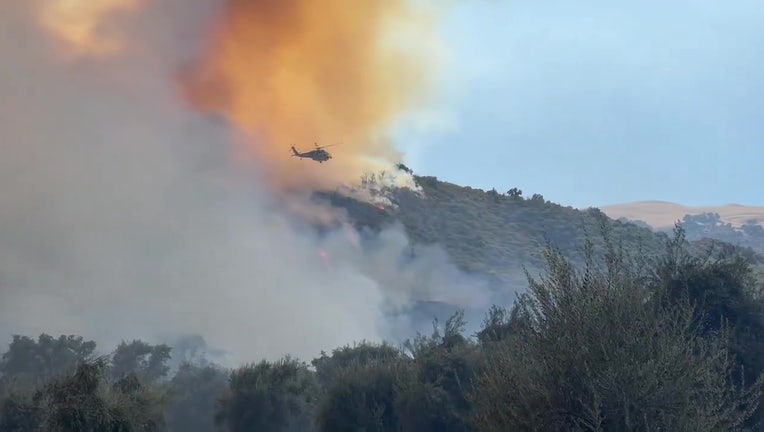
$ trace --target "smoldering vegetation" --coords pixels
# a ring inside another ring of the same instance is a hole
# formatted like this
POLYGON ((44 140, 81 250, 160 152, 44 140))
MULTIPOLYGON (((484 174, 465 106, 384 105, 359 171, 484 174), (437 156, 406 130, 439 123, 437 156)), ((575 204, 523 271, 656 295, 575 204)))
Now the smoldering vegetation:
POLYGON ((540 431, 655 430, 702 431, 759 430, 763 419, 761 404, 764 367, 764 314, 760 281, 753 277, 750 263, 737 254, 706 259, 690 251, 679 228, 663 254, 653 259, 633 258, 609 241, 605 257, 589 255, 585 267, 576 267, 554 248, 545 249, 546 269, 539 278, 529 278, 528 291, 509 307, 490 307, 478 332, 466 333, 464 315, 460 311, 428 332, 399 344, 358 340, 314 355, 310 361, 287 355, 275 360, 258 360, 228 369, 203 356, 188 356, 197 349, 204 351, 203 340, 191 338, 177 344, 184 360, 171 367, 176 352, 166 344, 153 345, 139 340, 124 341, 109 352, 100 352, 97 344, 77 336, 14 337, 0 363, 0 387, 4 400, 0 406, 0 431, 42 430, 247 431, 498 431, 517 430, 540 431))

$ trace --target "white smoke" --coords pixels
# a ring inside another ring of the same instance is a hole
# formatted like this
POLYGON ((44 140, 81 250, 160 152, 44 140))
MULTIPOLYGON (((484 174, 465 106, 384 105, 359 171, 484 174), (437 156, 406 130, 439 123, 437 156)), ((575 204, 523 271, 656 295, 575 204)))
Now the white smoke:
POLYGON ((239 362, 291 354, 306 358, 354 340, 385 338, 396 332, 385 319, 385 311, 402 307, 416 298, 471 302, 478 295, 454 283, 455 270, 442 253, 428 253, 405 269, 397 262, 409 244, 399 227, 383 233, 372 251, 364 252, 341 230, 321 238, 286 210, 287 206, 257 184, 257 167, 232 163, 234 130, 189 111, 171 86, 173 71, 202 38, 193 31, 218 2, 173 0, 130 24, 131 31, 144 36, 144 48, 109 60, 80 59, 63 62, 56 58, 56 46, 43 39, 29 16, 32 2, 13 0, 0 5, 0 52, 4 57, 0 78, 0 320, 0 331, 35 336, 41 332, 83 335, 109 347, 121 339, 156 337, 189 333, 202 335, 210 344, 231 351, 239 362), (329 263, 321 259, 320 250, 327 252, 329 263))

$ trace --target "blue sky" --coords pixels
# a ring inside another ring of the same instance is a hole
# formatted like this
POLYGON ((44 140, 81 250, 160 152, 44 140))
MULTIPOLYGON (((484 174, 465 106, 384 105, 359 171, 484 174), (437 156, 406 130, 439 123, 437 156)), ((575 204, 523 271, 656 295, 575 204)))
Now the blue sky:
POLYGON ((451 62, 439 78, 439 91, 429 110, 430 120, 408 121, 396 133, 408 163, 416 172, 459 184, 502 191, 518 186, 527 194, 542 193, 547 199, 576 207, 597 206, 642 200, 666 200, 688 205, 718 205, 732 203, 764 206, 764 2, 735 0, 692 0, 624 2, 592 1, 477 0, 456 2, 441 28, 451 62))

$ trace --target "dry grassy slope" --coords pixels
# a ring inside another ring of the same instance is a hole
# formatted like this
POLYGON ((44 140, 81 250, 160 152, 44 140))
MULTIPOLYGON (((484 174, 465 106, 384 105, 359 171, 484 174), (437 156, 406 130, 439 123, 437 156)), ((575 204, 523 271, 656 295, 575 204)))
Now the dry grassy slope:
POLYGON ((720 206, 692 207, 663 201, 644 201, 601 207, 602 211, 614 220, 624 217, 630 220, 640 220, 657 229, 671 228, 675 222, 682 220, 685 215, 695 215, 705 213, 718 213, 723 221, 737 227, 741 226, 750 220, 755 220, 760 224, 764 225, 764 207, 746 206, 735 204, 720 206))

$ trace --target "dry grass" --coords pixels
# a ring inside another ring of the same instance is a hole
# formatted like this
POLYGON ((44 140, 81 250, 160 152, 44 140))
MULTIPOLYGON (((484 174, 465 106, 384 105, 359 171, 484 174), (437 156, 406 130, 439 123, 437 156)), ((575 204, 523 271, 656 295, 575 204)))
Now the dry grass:
POLYGON ((602 211, 611 218, 616 219, 623 217, 634 220, 641 220, 658 229, 669 228, 673 226, 676 221, 680 221, 687 214, 694 215, 704 213, 718 213, 723 221, 736 226, 740 226, 752 219, 764 225, 764 207, 746 206, 735 204, 720 206, 711 206, 699 207, 685 206, 669 202, 659 201, 642 201, 637 202, 601 207, 602 211))

